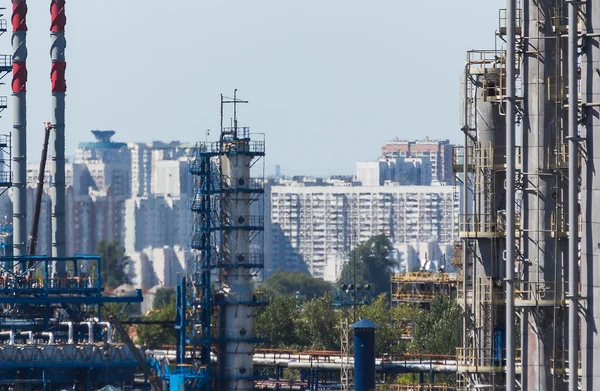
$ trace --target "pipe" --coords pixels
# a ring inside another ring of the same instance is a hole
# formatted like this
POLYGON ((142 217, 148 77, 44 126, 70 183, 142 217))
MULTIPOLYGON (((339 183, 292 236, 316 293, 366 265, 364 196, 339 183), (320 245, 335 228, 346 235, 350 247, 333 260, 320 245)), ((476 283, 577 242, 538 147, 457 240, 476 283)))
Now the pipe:
POLYGON ((578 3, 572 0, 568 5, 568 127, 569 142, 568 147, 568 197, 569 201, 568 212, 568 285, 569 289, 568 302, 568 347, 569 391, 578 391, 578 362, 579 340, 578 303, 578 279, 579 275, 578 260, 578 149, 577 141, 578 131, 578 109, 577 105, 578 97, 577 74, 578 65, 577 44, 578 39, 577 34, 578 3))
POLYGON ((9 337, 9 345, 15 345, 15 335, 14 330, 11 329, 10 331, 6 331, 0 332, 0 336, 3 336, 8 335, 9 337))
POLYGON ((22 331, 17 334, 19 335, 25 335, 26 337, 26 344, 32 344, 34 343, 33 338, 33 331, 22 331))
POLYGON ((505 269, 506 321, 506 391, 514 391, 516 382, 515 375, 515 312, 514 289, 515 251, 515 143, 516 109, 516 90, 515 86, 516 72, 515 66, 516 62, 515 56, 516 26, 516 0, 507 0, 507 29, 506 84, 506 176, 506 252, 507 252, 505 269))
MULTIPOLYGON (((467 87, 470 62, 469 60, 465 66, 464 83, 464 138, 463 167, 463 219, 464 229, 467 229, 468 213, 468 144, 469 140, 468 133, 468 106, 467 102, 468 96, 468 87, 467 87)), ((468 318, 467 283, 467 258, 468 254, 467 245, 467 240, 462 240, 463 263, 462 278, 463 284, 462 288, 464 301, 463 330, 463 347, 467 348, 468 332, 468 318)), ((459 232, 460 230, 460 217, 459 219, 459 232)))
POLYGON ((14 195, 13 200, 13 236, 14 256, 26 255, 27 248, 26 243, 27 233, 26 229, 27 221, 26 217, 27 205, 27 168, 26 143, 27 127, 26 112, 27 52, 26 40, 27 30, 26 18, 27 12, 27 5, 25 0, 12 0, 12 23, 13 31, 12 38, 13 60, 12 69, 13 77, 12 81, 13 111, 13 136, 12 141, 13 149, 12 154, 14 163, 13 168, 14 175, 13 180, 14 195))
POLYGON ((50 332, 42 332, 41 335, 45 337, 48 337, 48 344, 50 345, 54 344, 55 340, 54 335, 54 333, 50 332))
POLYGON ((61 322, 60 325, 64 325, 68 326, 68 344, 73 344, 74 342, 74 329, 73 322, 61 322))
POLYGON ((107 343, 112 344, 112 324, 109 322, 98 322, 97 324, 101 326, 105 326, 107 329, 107 343))
POLYGON ((94 322, 90 321, 86 321, 88 322, 84 322, 80 323, 83 325, 87 325, 88 327, 88 342, 90 343, 94 343, 94 334, 93 332, 94 322))
MULTIPOLYGON (((52 127, 54 128, 52 148, 52 157, 53 161, 52 170, 53 181, 52 186, 53 193, 52 222, 53 237, 52 250, 53 257, 66 257, 66 251, 65 198, 65 101, 66 89, 65 72, 66 68, 65 53, 66 43, 64 31, 66 23, 65 8, 65 0, 51 0, 50 12, 51 16, 51 54, 52 68, 51 72, 52 92, 52 127)), ((66 274, 66 264, 62 262, 55 262, 55 270, 59 278, 64 278, 66 274)))

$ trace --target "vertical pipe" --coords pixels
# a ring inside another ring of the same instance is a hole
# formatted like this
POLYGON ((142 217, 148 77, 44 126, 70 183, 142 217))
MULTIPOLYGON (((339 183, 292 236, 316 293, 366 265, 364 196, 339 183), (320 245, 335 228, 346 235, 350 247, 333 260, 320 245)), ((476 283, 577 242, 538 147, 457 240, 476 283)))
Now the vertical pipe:
POLYGON ((568 2, 568 134, 569 138, 568 151, 568 197, 569 201, 568 212, 568 287, 569 291, 568 304, 568 347, 569 391, 578 391, 578 352, 579 348, 578 295, 578 280, 579 274, 578 263, 578 149, 576 137, 578 136, 578 97, 577 74, 578 65, 577 48, 577 34, 578 2, 568 2))
MULTIPOLYGON (((462 217, 465 231, 468 218, 468 198, 469 194, 468 189, 468 144, 469 140, 468 133, 469 132, 468 125, 468 107, 467 103, 468 95, 468 89, 467 85, 468 81, 469 63, 465 64, 464 85, 464 142, 463 165, 463 201, 462 199, 464 217, 462 217)), ((468 274, 467 265, 468 248, 467 250, 468 239, 464 239, 462 244, 463 258, 463 268, 462 273, 463 287, 462 287, 464 303, 463 328, 463 340, 462 345, 465 349, 467 346, 468 332, 468 318, 467 283, 467 278, 468 274)), ((459 232, 460 230, 460 216, 459 218, 459 232)))
MULTIPOLYGON (((375 366, 376 362, 375 353, 375 329, 380 327, 369 320, 363 319, 351 326, 354 330, 354 357, 355 391, 371 391, 376 389, 376 370, 375 366)), ((421 376, 424 374, 421 371, 421 376)))
POLYGON ((514 290, 515 246, 515 137, 516 112, 515 65, 515 45, 516 37, 515 33, 516 15, 516 0, 507 0, 507 23, 506 76, 506 196, 506 263, 505 267, 506 323, 506 391, 515 391, 515 313, 514 290))
POLYGON ((27 53, 26 39, 27 31, 26 19, 27 11, 27 5, 25 0, 12 0, 12 22, 13 32, 12 37, 13 59, 12 69, 13 75, 12 83, 13 101, 13 135, 12 139, 13 147, 14 174, 13 185, 14 189, 13 206, 13 237, 14 255, 25 255, 27 251, 26 239, 27 235, 26 228, 26 204, 27 200, 26 193, 26 129, 27 125, 26 114, 26 93, 27 71, 26 65, 27 53))
MULTIPOLYGON (((52 144, 53 150, 52 156, 53 160, 52 171, 53 182, 52 187, 53 192, 52 222, 53 235, 52 252, 54 257, 66 257, 66 244, 65 236, 66 232, 65 219, 65 101, 66 89, 65 72, 66 68, 65 53, 66 43, 64 31, 66 22, 65 9, 65 0, 51 0, 50 12, 51 16, 51 52, 52 68, 51 72, 52 92, 52 125, 55 131, 52 144)), ((59 277, 66 275, 65 264, 56 262, 55 267, 59 277)))

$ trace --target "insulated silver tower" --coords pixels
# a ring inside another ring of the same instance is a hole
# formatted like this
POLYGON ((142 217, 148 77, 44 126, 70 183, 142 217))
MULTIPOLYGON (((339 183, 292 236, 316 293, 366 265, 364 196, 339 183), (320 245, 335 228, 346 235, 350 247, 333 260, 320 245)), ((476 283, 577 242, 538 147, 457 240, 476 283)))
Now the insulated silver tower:
MULTIPOLYGON (((66 91, 65 72, 66 68, 65 55, 66 41, 64 31, 66 22, 65 9, 65 0, 52 0, 50 9, 52 22, 51 27, 51 50, 52 70, 51 74, 52 88, 52 126, 54 130, 52 141, 52 157, 53 161, 52 168, 52 227, 53 231, 52 240, 52 256, 57 257, 66 257, 65 196, 65 99, 66 91)), ((56 262, 56 270, 59 276, 65 275, 64 262, 56 262)))
POLYGON ((523 205, 522 244, 523 260, 520 264, 518 294, 515 300, 517 307, 522 308, 522 385, 525 390, 566 390, 567 384, 563 379, 565 363, 564 348, 565 333, 564 280, 562 257, 565 253, 566 243, 564 199, 561 152, 565 145, 562 124, 564 99, 561 72, 561 40, 563 4, 552 0, 529 0, 524 2, 524 10, 523 111, 522 171, 523 205))
POLYGON ((473 212, 462 216, 459 232, 465 250, 462 263, 462 279, 457 302, 465 308, 466 327, 462 345, 457 351, 459 389, 486 388, 500 389, 505 384, 503 363, 505 359, 503 342, 505 334, 505 312, 501 310, 504 299, 503 281, 505 269, 503 255, 506 247, 504 237, 506 229, 506 195, 504 184, 506 179, 505 162, 506 149, 504 105, 505 89, 505 64, 503 51, 469 51, 465 73, 465 89, 463 130, 467 135, 468 146, 464 149, 463 166, 455 164, 455 170, 464 169, 473 196, 473 212))

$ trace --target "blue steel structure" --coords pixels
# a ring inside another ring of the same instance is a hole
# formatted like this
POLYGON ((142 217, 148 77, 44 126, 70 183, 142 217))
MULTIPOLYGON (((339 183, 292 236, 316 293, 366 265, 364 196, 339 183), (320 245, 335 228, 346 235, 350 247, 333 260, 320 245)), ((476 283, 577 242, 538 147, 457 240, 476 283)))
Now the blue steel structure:
POLYGON ((265 190, 260 180, 250 179, 250 169, 265 153, 265 141, 252 141, 249 127, 237 127, 237 103, 248 103, 238 100, 235 94, 233 100, 221 99, 221 131, 219 141, 198 143, 191 158, 189 170, 194 177, 194 195, 190 206, 195 215, 191 246, 198 252, 191 275, 180 279, 177 290, 177 364, 186 364, 186 358, 190 357, 192 363, 203 368, 197 374, 197 385, 203 383, 206 390, 246 389, 258 378, 252 369, 252 351, 255 344, 265 341, 253 335, 253 321, 245 317, 252 318, 255 309, 267 304, 267 300, 247 289, 252 286, 252 279, 265 267, 262 253, 252 252, 251 242, 258 237, 264 225, 260 203, 265 190), (232 127, 223 127, 223 105, 232 102, 234 106, 234 122, 232 127), (211 351, 217 356, 216 366, 211 363, 211 351), (251 209, 258 205, 258 213, 251 214, 251 209))
MULTIPOLYGON (((21 385, 26 384, 29 390, 45 389, 50 383, 53 388, 62 387, 89 390, 98 385, 113 384, 132 384, 139 364, 127 346, 113 343, 110 323, 103 322, 101 306, 106 303, 129 303, 142 301, 141 291, 137 290, 134 296, 105 296, 103 292, 101 260, 99 256, 89 255, 80 255, 69 258, 55 258, 44 256, 0 256, 0 341, 0 378, 6 384, 21 385), (58 278, 50 274, 54 262, 61 262, 70 272, 66 278, 58 278)), ((2 248, 5 254, 10 254, 10 249, 6 246, 2 248)))

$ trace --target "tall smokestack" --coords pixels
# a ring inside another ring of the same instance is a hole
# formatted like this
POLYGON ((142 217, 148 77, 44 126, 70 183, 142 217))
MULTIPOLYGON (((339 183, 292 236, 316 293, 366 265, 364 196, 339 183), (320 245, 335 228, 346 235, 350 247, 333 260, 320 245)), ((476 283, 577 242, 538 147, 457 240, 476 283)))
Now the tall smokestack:
MULTIPOLYGON (((52 123, 54 130, 52 144, 52 157, 53 161, 52 168, 52 227, 53 231, 52 250, 52 257, 66 257, 65 222, 65 114, 65 101, 66 89, 65 72, 66 68, 65 53, 66 43, 64 31, 66 23, 65 6, 65 0, 51 0, 51 52, 52 68, 51 72, 52 92, 52 123)), ((60 268, 55 270, 60 277, 65 274, 64 263, 58 261, 55 266, 60 268)))
POLYGON ((14 255, 25 255, 27 251, 26 206, 26 120, 26 91, 27 71, 26 66, 27 52, 26 41, 27 27, 26 23, 27 5, 25 0, 12 0, 12 22, 13 32, 12 37, 13 59, 12 71, 13 75, 12 85, 13 97, 13 150, 14 172, 13 185, 14 189, 13 198, 13 235, 14 255))

